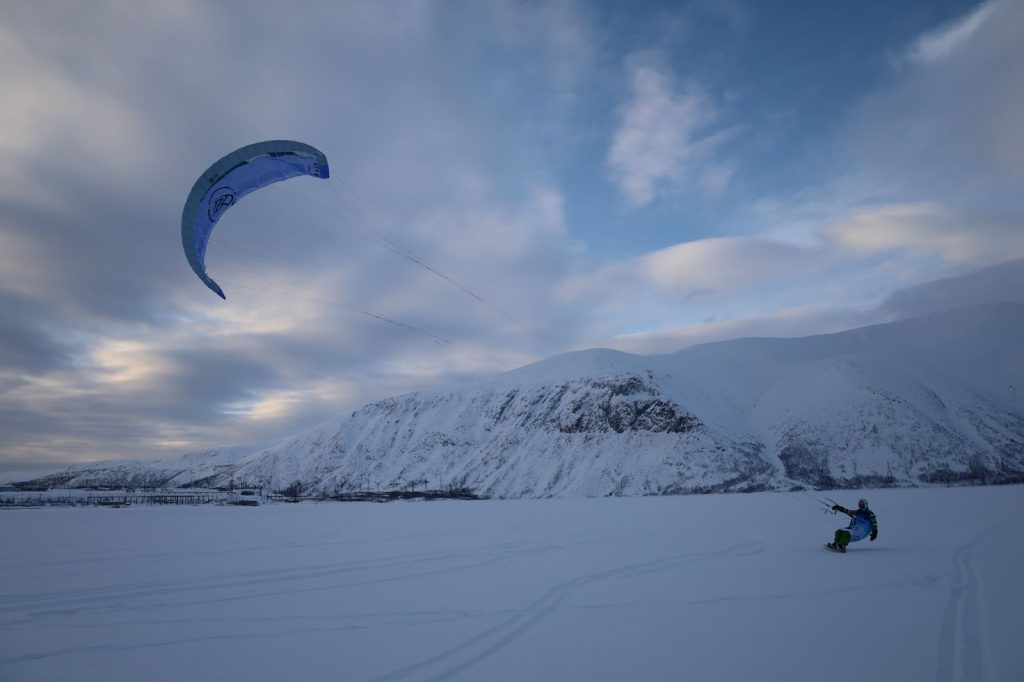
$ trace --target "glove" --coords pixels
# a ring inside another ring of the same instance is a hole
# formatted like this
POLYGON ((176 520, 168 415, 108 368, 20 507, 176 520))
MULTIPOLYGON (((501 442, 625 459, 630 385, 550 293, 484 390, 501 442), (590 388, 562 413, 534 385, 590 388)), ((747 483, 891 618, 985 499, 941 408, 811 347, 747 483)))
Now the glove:
POLYGON ((877 532, 872 532, 870 536, 870 541, 875 541, 877 537, 877 532))
POLYGON ((831 507, 831 510, 835 511, 839 511, 843 509, 842 508, 840 505, 836 504, 831 507))

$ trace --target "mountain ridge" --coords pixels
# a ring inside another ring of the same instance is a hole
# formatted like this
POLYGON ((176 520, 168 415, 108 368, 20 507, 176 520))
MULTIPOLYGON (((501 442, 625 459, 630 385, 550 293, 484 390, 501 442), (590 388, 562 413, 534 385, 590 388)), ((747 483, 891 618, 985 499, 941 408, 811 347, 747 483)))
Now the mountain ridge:
POLYGON ((703 344, 670 354, 642 356, 606 349, 592 349, 555 356, 458 389, 423 391, 371 403, 345 417, 269 445, 222 447, 157 462, 111 462, 77 466, 41 480, 68 486, 145 486, 256 487, 328 495, 372 489, 459 488, 494 497, 644 495, 784 489, 794 486, 835 487, 1018 482, 1024 480, 1024 356, 1017 347, 1024 336, 1024 304, 992 302, 831 334, 794 338, 749 338, 703 344))

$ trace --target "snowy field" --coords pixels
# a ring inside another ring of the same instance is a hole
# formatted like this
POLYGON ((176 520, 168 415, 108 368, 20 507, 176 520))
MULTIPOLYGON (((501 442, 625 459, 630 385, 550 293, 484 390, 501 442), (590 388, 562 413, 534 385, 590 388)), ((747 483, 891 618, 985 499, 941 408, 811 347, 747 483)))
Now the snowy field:
POLYGON ((802 494, 784 493, 656 498, 269 505, 251 509, 215 506, 0 510, 0 679, 5 680, 700 680, 1024 680, 1024 580, 1020 579, 1024 548, 1017 526, 1024 514, 1024 487, 825 492, 849 507, 865 494, 879 518, 879 541, 855 543, 845 556, 821 547, 845 518, 817 511, 802 494))

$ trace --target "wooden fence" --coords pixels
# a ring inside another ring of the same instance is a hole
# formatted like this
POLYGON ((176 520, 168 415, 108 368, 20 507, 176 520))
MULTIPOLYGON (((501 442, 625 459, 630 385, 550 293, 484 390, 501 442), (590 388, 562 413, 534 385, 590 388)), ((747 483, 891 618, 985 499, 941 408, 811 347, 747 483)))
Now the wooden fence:
POLYGON ((229 493, 211 492, 168 492, 68 495, 0 494, 0 507, 88 506, 121 507, 136 505, 191 505, 214 504, 232 504, 241 502, 237 497, 229 493))

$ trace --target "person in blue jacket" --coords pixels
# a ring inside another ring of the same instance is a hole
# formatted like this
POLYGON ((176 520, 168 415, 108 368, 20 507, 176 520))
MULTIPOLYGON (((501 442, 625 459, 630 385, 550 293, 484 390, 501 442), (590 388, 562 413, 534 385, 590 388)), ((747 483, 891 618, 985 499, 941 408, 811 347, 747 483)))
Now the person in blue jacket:
POLYGON ((852 541, 858 541, 869 536, 871 541, 877 540, 878 528, 875 514, 868 508, 868 502, 864 499, 859 499, 857 510, 849 510, 837 504, 832 506, 833 511, 844 513, 851 517, 851 522, 845 529, 836 529, 834 542, 826 544, 830 548, 845 553, 848 544, 852 541))

